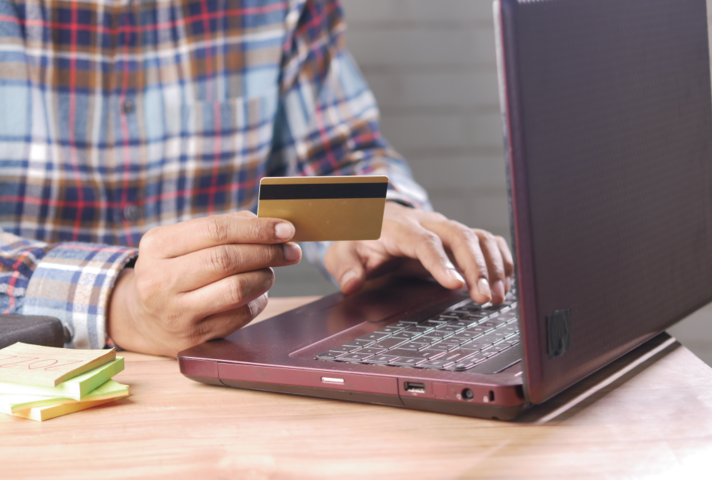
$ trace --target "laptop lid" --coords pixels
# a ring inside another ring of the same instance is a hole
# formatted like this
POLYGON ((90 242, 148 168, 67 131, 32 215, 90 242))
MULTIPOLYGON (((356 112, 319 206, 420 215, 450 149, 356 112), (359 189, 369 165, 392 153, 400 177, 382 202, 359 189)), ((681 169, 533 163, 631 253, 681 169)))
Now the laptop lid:
POLYGON ((525 364, 525 391, 531 402, 540 403, 587 376, 712 300, 712 183, 710 74, 705 0, 502 0, 494 4, 498 25, 507 146, 525 364))

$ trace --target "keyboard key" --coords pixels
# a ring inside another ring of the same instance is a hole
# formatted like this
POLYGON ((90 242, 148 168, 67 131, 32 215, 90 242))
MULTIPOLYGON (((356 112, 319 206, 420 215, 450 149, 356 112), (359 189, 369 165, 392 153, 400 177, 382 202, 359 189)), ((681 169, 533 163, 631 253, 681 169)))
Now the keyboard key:
POLYGON ((487 347, 493 343, 492 339, 487 337, 488 336, 484 336, 475 339, 466 343, 462 344, 463 347, 474 349, 481 349, 487 347))
POLYGON ((401 349, 406 349, 421 350, 431 345, 431 343, 422 343, 418 341, 421 339, 417 339, 414 341, 408 342, 400 345, 396 348, 401 349))
POLYGON ((423 334, 421 332, 405 330, 398 333, 398 337, 415 338, 423 334))
POLYGON ((396 359, 397 357, 393 355, 375 355, 370 357, 363 360, 363 363, 374 364, 388 364, 392 360, 396 359))
POLYGON ((462 342, 456 338, 454 338, 450 337, 441 341, 436 344, 442 347, 446 346, 448 350, 454 347, 459 347, 462 342))
POLYGON ((489 335, 494 339, 494 343, 498 342, 504 339, 507 335, 507 333, 499 330, 496 330, 489 335))
POLYGON ((448 354, 453 354, 457 353, 461 354, 462 357, 466 357, 477 353, 480 353, 480 349, 467 348, 466 346, 463 346, 449 351, 448 354))
POLYGON ((409 341, 409 338, 405 338, 395 337, 392 336, 381 340, 376 344, 370 346, 377 348, 384 348, 389 349, 394 347, 402 343, 409 341))
POLYGON ((357 363, 371 356, 371 355, 367 354, 355 353, 349 353, 336 358, 335 360, 338 361, 357 363))
POLYGON ((453 327, 461 328, 465 328, 471 325, 474 322, 468 321, 460 320, 458 321, 450 322, 446 325, 453 327))
POLYGON ((425 337, 433 339, 440 339, 448 337, 452 335, 452 332, 436 330, 435 330, 428 332, 422 337, 421 338, 425 337))
POLYGON ((431 359, 436 358, 448 352, 447 351, 446 349, 436 348, 438 346, 434 346, 425 349, 421 351, 421 355, 424 355, 424 359, 425 358, 431 359))
POLYGON ((434 328, 442 324, 444 322, 433 322, 429 320, 424 320, 417 325, 425 327, 430 327, 434 328))
POLYGON ((378 341, 383 338, 390 336, 390 334, 384 334, 373 332, 373 333, 359 337, 359 340, 369 340, 377 342, 378 341))
POLYGON ((508 322, 513 319, 516 319, 517 316, 515 312, 509 312, 505 313, 499 314, 497 318, 501 321, 506 322, 508 322))
POLYGON ((408 332, 416 332, 421 334, 424 333, 428 332, 434 329, 434 327, 429 327, 418 325, 420 326, 414 326, 410 327, 405 331, 408 332))
POLYGON ((477 354, 467 359, 468 361, 473 363, 476 364, 482 363, 483 361, 487 360, 488 356, 484 354, 480 353, 477 354))
POLYGON ((436 316, 429 319, 427 320, 430 322, 434 324, 442 324, 447 323, 451 321, 456 319, 452 317, 446 317, 436 316))
POLYGON ((396 348, 387 352, 388 355, 393 355, 401 357, 408 357, 419 358, 424 359, 430 356, 427 352, 416 350, 396 348))
POLYGON ((419 363, 425 360, 422 358, 416 358, 400 357, 392 361, 388 364, 399 366, 408 366, 412 367, 419 363))
POLYGON ((444 366, 449 364, 453 362, 438 359, 433 360, 429 360, 425 362, 418 364, 418 368, 433 369, 443 369, 444 366))
POLYGON ((498 329, 504 332, 508 335, 516 334, 518 332, 518 328, 517 325, 508 324, 508 325, 503 326, 498 329))
POLYGON ((362 348, 374 343, 373 340, 363 340, 360 338, 353 340, 343 345, 343 347, 362 348))
POLYGON ((463 327, 458 327, 452 326, 448 325, 444 325, 438 328, 435 332, 446 332, 455 333, 460 331, 463 330, 463 327))
POLYGON ((461 351, 457 351, 455 352, 449 352, 441 357, 439 357, 439 360, 447 360, 451 362, 458 362, 460 361, 468 355, 461 351))
POLYGON ((376 347, 370 346, 372 347, 366 347, 355 351, 352 353, 357 353, 373 355, 381 353, 387 351, 387 350, 381 347, 376 347))
POLYGON ((396 333, 404 329, 406 327, 397 327, 389 326, 378 330, 372 333, 392 334, 396 333))
POLYGON ((394 323, 389 325, 389 326, 399 328, 407 328, 417 323, 415 320, 401 320, 399 321, 394 323))
POLYGON ((479 305, 475 306, 473 306, 461 307, 451 311, 454 313, 467 316, 470 315, 477 313, 481 310, 480 309, 479 305))
POLYGON ((478 325, 478 326, 482 326, 486 328, 497 328, 505 324, 507 322, 502 321, 497 318, 493 318, 479 324, 478 325))
POLYGON ((472 332, 468 330, 464 330, 464 331, 456 333, 451 337, 448 338, 456 338, 460 339, 463 343, 466 341, 468 341, 481 336, 484 334, 480 332, 472 332))
POLYGON ((493 356, 499 353, 505 349, 509 348, 509 346, 505 346, 504 348, 500 348, 500 346, 496 345, 492 345, 482 350, 481 353, 486 356, 489 357, 493 356))

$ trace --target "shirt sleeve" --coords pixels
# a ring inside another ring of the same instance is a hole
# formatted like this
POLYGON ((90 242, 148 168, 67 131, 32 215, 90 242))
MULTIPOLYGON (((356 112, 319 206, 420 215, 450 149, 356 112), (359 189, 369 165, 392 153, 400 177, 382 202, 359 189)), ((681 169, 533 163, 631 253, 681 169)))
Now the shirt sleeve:
MULTIPOLYGON (((432 210, 425 190, 415 182, 406 162, 381 135, 379 124, 379 113, 374 96, 345 45, 343 12, 337 0, 296 1, 287 17, 287 39, 284 50, 280 88, 280 104, 275 125, 275 136, 268 166, 269 176, 331 175, 388 175, 389 181, 388 198, 398 200, 422 209, 432 210)), ((323 270, 323 256, 331 243, 315 242, 303 245, 307 258, 323 270)))
POLYGON ((65 327, 65 347, 76 348, 103 348, 106 342, 106 314, 109 296, 118 274, 125 264, 136 256, 136 249, 84 243, 63 243, 51 244, 19 237, 0 230, 0 307, 4 312, 57 317, 65 327))

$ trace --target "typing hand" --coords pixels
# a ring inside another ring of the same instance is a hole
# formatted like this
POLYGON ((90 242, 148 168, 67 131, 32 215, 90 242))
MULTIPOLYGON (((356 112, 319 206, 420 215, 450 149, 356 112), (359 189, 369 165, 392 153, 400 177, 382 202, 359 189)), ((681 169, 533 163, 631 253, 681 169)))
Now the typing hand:
POLYGON ((249 211, 196 219, 173 225, 154 228, 145 234, 139 245, 139 256, 134 268, 124 269, 118 279, 110 300, 107 332, 119 347, 137 352, 175 357, 179 351, 211 339, 224 337, 250 322, 267 304, 267 292, 274 282, 274 273, 270 267, 298 264, 302 252, 296 243, 285 243, 294 236, 294 228, 290 222, 274 219, 259 219, 249 211))
POLYGON ((458 289, 466 284, 473 300, 480 303, 491 301, 496 304, 501 303, 511 286, 513 271, 512 257, 505 240, 486 231, 467 227, 440 214, 408 208, 392 202, 387 202, 385 211, 381 239, 372 241, 357 241, 335 242, 327 252, 325 259, 326 268, 339 282, 343 293, 350 294, 360 290, 365 280, 395 271, 402 274, 431 275, 443 286, 450 289, 458 289))

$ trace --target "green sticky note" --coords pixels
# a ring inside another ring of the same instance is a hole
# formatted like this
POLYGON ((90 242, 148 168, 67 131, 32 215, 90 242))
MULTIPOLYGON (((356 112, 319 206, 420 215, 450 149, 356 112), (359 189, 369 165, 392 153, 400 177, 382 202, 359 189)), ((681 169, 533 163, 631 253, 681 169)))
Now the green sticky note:
POLYGON ((66 381, 55 387, 46 387, 34 386, 5 382, 0 382, 0 394, 17 395, 34 395, 59 398, 68 398, 76 400, 80 400, 101 385, 102 385, 124 369, 124 361, 123 357, 116 357, 116 360, 113 361, 66 381))

